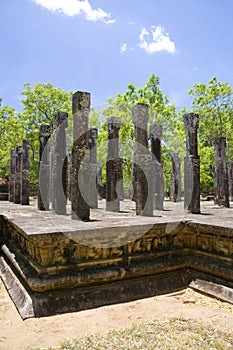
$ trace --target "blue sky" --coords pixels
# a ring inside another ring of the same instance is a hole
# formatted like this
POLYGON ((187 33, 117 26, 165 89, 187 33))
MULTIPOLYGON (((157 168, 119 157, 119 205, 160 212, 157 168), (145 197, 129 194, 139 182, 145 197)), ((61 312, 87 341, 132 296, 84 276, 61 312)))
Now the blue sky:
POLYGON ((3 100, 2 104, 21 110, 20 100, 24 82, 28 81, 32 84, 48 82, 67 91, 82 90, 92 92, 92 106, 103 105, 107 98, 125 91, 129 82, 133 82, 137 86, 143 86, 152 73, 160 77, 160 86, 171 102, 176 103, 178 110, 184 106, 190 108, 192 98, 186 94, 195 81, 207 83, 214 75, 222 82, 227 82, 233 87, 232 65, 233 61, 233 27, 232 23, 233 13, 233 0, 83 0, 0 0, 0 23, 1 33, 0 48, 0 96, 3 100))

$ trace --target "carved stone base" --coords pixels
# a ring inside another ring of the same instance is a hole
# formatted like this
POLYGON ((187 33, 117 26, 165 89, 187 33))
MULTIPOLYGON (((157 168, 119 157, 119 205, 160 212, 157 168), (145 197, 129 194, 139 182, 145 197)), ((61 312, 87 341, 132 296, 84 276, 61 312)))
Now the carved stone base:
POLYGON ((185 288, 190 282, 190 277, 188 272, 184 268, 173 272, 137 278, 99 285, 82 287, 47 293, 37 293, 30 291, 30 295, 6 262, 2 257, 0 260, 0 270, 2 274, 3 281, 22 318, 49 316, 62 313, 78 311, 116 303, 125 302, 160 294, 171 292, 185 288))
POLYGON ((233 272, 232 268, 233 256, 233 228, 223 227, 188 221, 183 221, 176 225, 172 232, 166 232, 166 221, 147 225, 148 219, 144 218, 134 224, 127 222, 118 226, 110 226, 90 223, 89 228, 82 226, 80 232, 75 225, 75 230, 66 234, 52 231, 36 232, 30 229, 35 227, 32 217, 26 226, 24 221, 10 220, 0 215, 0 275, 22 318, 46 316, 92 308, 104 305, 134 300, 160 294, 177 291, 189 286, 227 301, 233 303, 233 272), (111 238, 114 242, 114 234, 119 245, 103 245, 111 238), (88 236, 92 245, 88 243, 88 236))

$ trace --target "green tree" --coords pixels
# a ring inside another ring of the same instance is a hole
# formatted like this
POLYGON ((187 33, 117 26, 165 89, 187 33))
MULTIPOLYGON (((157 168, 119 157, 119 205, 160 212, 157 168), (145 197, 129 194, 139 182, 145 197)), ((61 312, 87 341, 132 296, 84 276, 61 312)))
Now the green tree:
POLYGON ((0 153, 0 177, 6 177, 9 175, 10 157, 10 150, 18 145, 21 145, 24 131, 24 126, 22 121, 19 117, 18 113, 12 108, 5 106, 1 107, 0 103, 0 146, 1 144, 0 153))
MULTIPOLYGON (((39 139, 38 139, 40 124, 49 124, 51 127, 51 132, 53 132, 54 122, 54 114, 59 111, 68 112, 71 119, 72 115, 71 111, 72 97, 72 92, 66 92, 60 88, 56 88, 50 83, 43 84, 39 83, 32 88, 29 83, 24 83, 25 89, 22 93, 24 97, 21 102, 23 103, 23 111, 20 116, 25 126, 24 137, 31 141, 31 177, 34 182, 38 176, 39 139)), ((72 123, 68 123, 70 128, 72 123)))
POLYGON ((194 83, 193 87, 188 92, 192 97, 192 107, 193 111, 199 114, 200 118, 200 139, 203 143, 211 145, 217 136, 231 137, 231 132, 233 124, 233 92, 231 86, 227 83, 223 83, 219 81, 214 76, 207 84, 201 83, 194 83))
POLYGON ((200 158, 201 162, 201 190, 213 190, 214 176, 213 178, 214 168, 214 151, 213 147, 215 138, 218 136, 223 136, 227 138, 228 147, 227 150, 228 159, 231 160, 233 156, 232 130, 233 126, 233 92, 231 86, 227 83, 219 82, 216 77, 211 78, 207 84, 196 82, 188 92, 192 97, 192 110, 199 114, 199 141, 200 158))
MULTIPOLYGON (((121 121, 120 138, 121 142, 120 147, 120 156, 126 159, 123 168, 124 178, 129 185, 131 182, 131 175, 132 166, 131 161, 134 150, 134 129, 132 121, 132 114, 131 110, 133 105, 137 103, 146 103, 149 107, 149 123, 162 123, 164 132, 163 143, 164 165, 166 169, 170 168, 170 160, 169 149, 172 139, 174 139, 174 133, 179 133, 179 129, 175 127, 179 121, 177 117, 175 105, 169 103, 169 100, 165 94, 161 91, 159 77, 154 74, 153 73, 143 87, 136 87, 134 83, 129 83, 126 91, 122 94, 117 94, 115 98, 111 97, 107 100, 108 106, 102 112, 101 117, 105 116, 105 118, 113 116, 119 117, 121 121)), ((106 118, 101 124, 98 142, 99 146, 99 161, 104 162, 106 161, 107 146, 107 135, 106 118)), ((167 187, 170 180, 170 178, 166 177, 167 187)), ((175 148, 175 144, 173 141, 173 145, 175 148)))

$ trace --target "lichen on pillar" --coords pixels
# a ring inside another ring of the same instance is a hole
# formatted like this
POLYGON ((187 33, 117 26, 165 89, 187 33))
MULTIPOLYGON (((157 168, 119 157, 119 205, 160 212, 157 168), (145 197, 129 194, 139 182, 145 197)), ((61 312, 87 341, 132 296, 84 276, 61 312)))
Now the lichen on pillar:
POLYGON ((178 155, 178 153, 171 153, 171 161, 172 165, 171 170, 170 191, 170 197, 171 201, 175 202, 179 202, 181 199, 181 191, 182 193, 181 186, 181 160, 178 155))
POLYGON ((228 180, 229 196, 229 200, 232 201, 233 201, 233 161, 229 161, 228 164, 228 180))
POLYGON ((118 212, 120 209, 120 197, 117 190, 118 181, 122 181, 121 168, 121 161, 119 157, 119 137, 120 123, 120 119, 116 117, 112 117, 107 120, 108 136, 108 151, 106 169, 106 210, 109 211, 118 212))
POLYGON ((88 203, 88 196, 90 184, 90 157, 89 142, 88 121, 90 109, 90 93, 78 91, 73 95, 72 102, 73 126, 73 136, 72 159, 71 188, 70 197, 71 195, 72 219, 86 221, 90 221, 90 203, 88 203))
POLYGON ((229 197, 228 176, 228 172, 226 158, 226 137, 225 137, 220 136, 215 139, 214 146, 215 167, 214 184, 215 204, 221 205, 225 207, 229 207, 230 206, 229 201, 229 197))
POLYGON ((66 134, 66 130, 68 126, 68 113, 64 112, 57 112, 54 117, 54 139, 53 162, 53 177, 52 175, 53 183, 52 185, 53 189, 53 204, 54 210, 57 214, 64 215, 66 214, 67 190, 67 149, 66 134))
POLYGON ((50 126, 51 125, 43 124, 40 126, 39 137, 40 144, 39 165, 39 170, 38 193, 38 209, 41 210, 45 210, 45 211, 49 210, 50 194, 50 139, 51 135, 50 126))
POLYGON ((132 117, 134 126, 135 136, 135 150, 133 160, 133 198, 136 203, 136 215, 153 216, 153 180, 152 182, 153 167, 152 156, 148 149, 148 134, 147 127, 149 116, 149 108, 147 104, 138 103, 132 107, 132 117))
POLYGON ((189 211, 194 214, 200 214, 200 158, 198 154, 198 143, 197 134, 199 126, 199 115, 194 113, 189 113, 184 115, 183 119, 184 121, 184 126, 186 134, 186 155, 184 161, 184 207, 189 211))
POLYGON ((22 181, 22 146, 16 146, 16 164, 15 181, 15 185, 14 194, 15 192, 14 199, 14 203, 16 204, 20 204, 21 202, 22 181))
POLYGON ((150 129, 150 133, 151 151, 153 155, 153 163, 154 167, 153 168, 154 172, 153 177, 153 191, 154 197, 153 201, 154 209, 161 210, 163 210, 164 192, 164 180, 162 162, 161 142, 163 134, 162 124, 151 124, 150 129))
POLYGON ((22 161, 21 167, 22 171, 21 186, 21 204, 24 205, 29 205, 30 187, 30 141, 28 140, 23 140, 22 145, 22 156, 21 163, 22 161))
POLYGON ((11 149, 10 154, 10 163, 9 180, 9 200, 10 202, 14 202, 15 194, 15 185, 16 161, 16 149, 14 148, 15 149, 11 149))
POLYGON ((90 205, 91 208, 98 208, 98 200, 97 179, 97 149, 98 129, 96 128, 90 128, 89 131, 89 138, 90 158, 90 181, 89 196, 88 201, 90 205))

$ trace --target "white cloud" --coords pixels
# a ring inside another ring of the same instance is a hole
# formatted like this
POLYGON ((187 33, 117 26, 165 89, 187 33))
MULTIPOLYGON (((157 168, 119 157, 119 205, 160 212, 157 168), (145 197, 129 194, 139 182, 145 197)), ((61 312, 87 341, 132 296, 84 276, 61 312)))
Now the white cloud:
POLYGON ((165 32, 165 29, 161 26, 151 26, 150 32, 150 34, 144 26, 142 29, 139 38, 139 47, 143 49, 148 53, 150 54, 158 52, 165 51, 173 55, 176 51, 175 43, 170 39, 169 34, 165 32))
POLYGON ((127 49, 127 43, 123 43, 120 48, 120 52, 123 53, 125 53, 127 49))
POLYGON ((84 15, 85 18, 90 21, 96 21, 101 20, 105 23, 107 24, 111 24, 115 22, 115 20, 111 18, 111 14, 106 12, 103 10, 99 8, 94 10, 88 0, 33 0, 36 4, 40 5, 45 8, 52 12, 58 12, 63 13, 68 16, 84 15))

